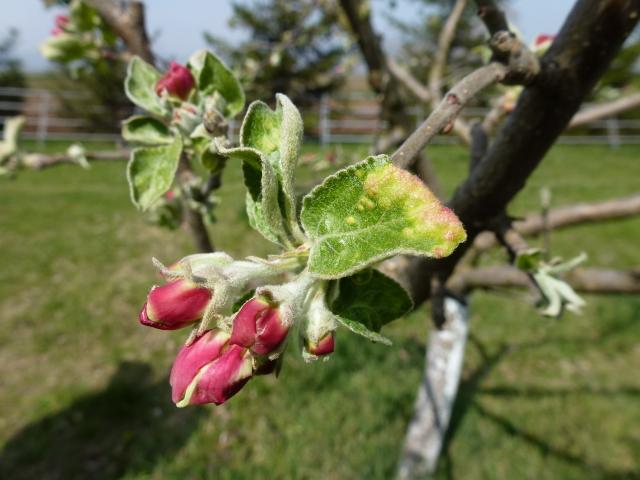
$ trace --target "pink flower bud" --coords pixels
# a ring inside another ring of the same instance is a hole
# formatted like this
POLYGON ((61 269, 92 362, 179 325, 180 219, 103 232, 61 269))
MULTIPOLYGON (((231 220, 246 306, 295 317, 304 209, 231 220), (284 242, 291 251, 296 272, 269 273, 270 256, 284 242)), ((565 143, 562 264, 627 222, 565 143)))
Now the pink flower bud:
POLYGON ((55 26, 62 29, 66 27, 69 22, 69 17, 65 15, 57 15, 55 18, 55 26))
POLYGON ((542 44, 552 43, 555 39, 555 35, 543 34, 539 34, 534 41, 534 47, 538 47, 544 45, 542 44))
POLYGON ((251 353, 247 350, 237 345, 227 345, 228 335, 218 330, 210 330, 190 345, 183 347, 175 360, 170 377, 170 383, 172 387, 172 398, 178 407, 209 403, 222 404, 240 390, 253 374, 253 365, 251 353))
POLYGON ((157 81, 155 89, 158 96, 162 95, 163 91, 167 91, 169 95, 177 97, 185 101, 196 83, 189 69, 186 67, 175 62, 171 62, 169 70, 157 81))
POLYGON ((289 327, 284 321, 281 308, 262 297, 254 297, 245 303, 237 313, 234 320, 230 342, 250 349, 254 353, 261 355, 268 355, 278 348, 287 336, 289 327))
POLYGON ((65 15, 57 15, 55 18, 55 26, 51 31, 51 35, 53 36, 57 36, 63 33, 64 33, 65 29, 69 22, 69 17, 65 15))
POLYGON ((319 357, 331 354, 334 350, 335 346, 335 332, 331 331, 326 335, 317 343, 313 343, 311 340, 307 340, 305 347, 308 353, 319 357))
POLYGON ((142 324, 165 330, 172 330, 184 327, 201 319, 212 295, 208 288, 199 287, 185 279, 179 279, 168 282, 164 285, 152 288, 138 318, 142 324))

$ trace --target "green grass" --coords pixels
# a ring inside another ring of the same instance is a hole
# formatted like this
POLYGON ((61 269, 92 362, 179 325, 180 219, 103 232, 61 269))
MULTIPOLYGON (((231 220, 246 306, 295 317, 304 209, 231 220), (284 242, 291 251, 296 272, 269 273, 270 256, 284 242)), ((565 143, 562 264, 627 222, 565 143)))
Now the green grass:
MULTIPOLYGON (((389 348, 371 344, 342 330, 330 362, 307 366, 294 354, 288 354, 280 379, 257 377, 225 406, 177 409, 171 404, 167 373, 186 332, 167 333, 138 326, 137 313, 151 284, 160 281, 149 260, 152 255, 169 262, 193 251, 186 234, 149 227, 130 204, 124 177, 124 163, 97 163, 88 171, 66 165, 39 172, 21 172, 17 178, 0 184, 0 478, 23 479, 246 479, 386 479, 392 476, 421 372, 429 314, 424 307, 384 331, 395 343, 389 348)), ((472 298, 472 333, 450 439, 436 478, 491 479, 550 478, 640 478, 640 298, 588 296, 588 307, 582 316, 568 315, 560 321, 538 317, 522 295, 477 293, 472 298)), ((539 187, 552 187, 554 205, 621 196, 638 191, 640 148, 556 147, 514 203, 510 213, 521 214, 537 208, 539 187)), ((628 267, 639 264, 640 222, 636 219, 583 226, 552 235, 553 253, 568 257, 585 250, 594 266, 628 267)), ((246 225, 239 169, 232 166, 225 174, 215 240, 218 247, 236 256, 270 253, 270 247, 246 225)), ((449 192, 466 172, 467 158, 462 148, 432 147, 431 154, 449 192)), ((313 182, 309 171, 304 182, 313 182)))

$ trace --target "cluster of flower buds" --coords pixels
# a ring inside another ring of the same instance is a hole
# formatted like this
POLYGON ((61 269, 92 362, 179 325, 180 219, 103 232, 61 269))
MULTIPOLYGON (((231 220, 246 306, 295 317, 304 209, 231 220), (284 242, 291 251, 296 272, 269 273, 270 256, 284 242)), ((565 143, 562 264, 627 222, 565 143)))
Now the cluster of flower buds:
POLYGON ((262 297, 256 296, 244 304, 234 317, 231 335, 220 329, 208 330, 193 342, 183 347, 175 360, 170 377, 173 401, 180 407, 191 405, 209 403, 221 404, 238 392, 254 375, 267 374, 273 372, 277 367, 280 350, 288 334, 289 326, 284 320, 280 307, 262 297))
POLYGON ((173 61, 170 64, 169 70, 157 81, 155 88, 157 95, 161 96, 166 92, 170 97, 174 97, 183 101, 188 98, 195 85, 195 79, 188 68, 173 61))
POLYGON ((191 338, 179 353, 174 363, 170 378, 173 400, 179 407, 207 403, 221 404, 239 391, 252 376, 269 374, 278 370, 290 331, 298 318, 305 317, 304 353, 315 359, 333 352, 335 324, 326 316, 323 294, 321 306, 316 300, 306 301, 314 281, 311 277, 301 274, 294 280, 283 285, 261 287, 234 313, 233 306, 239 295, 247 291, 249 283, 262 280, 295 268, 296 263, 289 260, 269 264, 251 260, 235 261, 223 253, 192 255, 169 267, 159 266, 167 281, 164 285, 152 287, 139 316, 140 324, 164 330, 174 330, 200 323, 191 338), (210 320, 217 320, 214 328, 208 327, 210 320))
POLYGON ((69 17, 65 15, 57 15, 55 18, 55 27, 51 31, 51 36, 57 36, 65 32, 66 27, 69 23, 69 17))

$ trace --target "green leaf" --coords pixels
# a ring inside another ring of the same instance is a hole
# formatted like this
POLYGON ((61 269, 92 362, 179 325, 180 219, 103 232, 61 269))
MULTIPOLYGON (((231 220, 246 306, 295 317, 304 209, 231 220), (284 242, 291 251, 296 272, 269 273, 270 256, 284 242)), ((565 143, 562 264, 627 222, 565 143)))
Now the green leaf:
POLYGON ((174 142, 174 137, 167 126, 162 122, 154 118, 146 116, 133 116, 122 123, 122 135, 125 140, 129 142, 149 145, 170 144, 174 142))
POLYGON ((129 183, 131 197, 134 204, 143 211, 148 209, 166 193, 171 187, 179 162, 182 150, 182 141, 180 136, 176 136, 172 144, 154 147, 144 147, 133 150, 127 168, 127 178, 129 183))
POLYGON ((99 18, 96 11, 84 1, 80 0, 73 0, 69 7, 69 13, 70 25, 76 32, 88 32, 93 30, 99 23, 99 18))
POLYGON ((441 204, 420 179, 406 171, 393 166, 386 155, 379 155, 344 169, 329 177, 304 198, 301 220, 310 241, 309 271, 317 277, 330 279, 344 277, 376 262, 397 254, 423 255, 438 258, 447 257, 467 236, 460 221, 452 211, 441 204))
POLYGON ((200 50, 193 55, 189 61, 189 65, 196 79, 198 89, 202 96, 212 95, 216 91, 223 97, 226 102, 223 114, 227 117, 233 117, 243 110, 245 103, 245 96, 241 85, 234 75, 218 57, 211 52, 206 50, 200 50))
POLYGON ((362 328, 373 335, 380 331, 383 326, 404 315, 412 309, 413 303, 406 291, 395 281, 375 269, 366 269, 356 274, 340 279, 337 298, 333 302, 330 308, 348 328, 357 333, 362 335, 362 328))
POLYGON ((515 265, 517 268, 526 272, 531 272, 535 271, 539 269, 542 261, 542 252, 540 249, 532 248, 526 250, 522 252, 519 252, 515 260, 515 265))
POLYGON ((251 226, 269 240, 279 244, 282 244, 287 235, 285 230, 278 200, 279 190, 279 183, 273 167, 267 158, 260 152, 254 149, 242 147, 230 149, 226 149, 218 145, 219 152, 227 158, 241 160, 243 164, 244 181, 248 191, 247 200, 247 212, 251 226))
POLYGON ((165 115, 167 111, 160 98, 155 91, 155 85, 162 75, 154 67, 147 63, 138 56, 134 56, 128 65, 127 76, 125 80, 125 91, 128 98, 135 104, 151 113, 161 116, 165 115))
POLYGON ((354 333, 364 337, 373 342, 380 343, 388 346, 392 345, 391 340, 384 336, 378 333, 374 332, 370 330, 360 322, 355 321, 336 315, 334 318, 342 325, 350 330, 354 333))
POLYGON ((282 94, 276 94, 277 106, 275 111, 271 110, 265 103, 258 101, 252 103, 247 112, 240 131, 240 142, 242 146, 254 148, 273 160, 276 164, 285 198, 285 211, 291 230, 298 236, 302 237, 297 221, 297 215, 295 188, 295 172, 302 142, 303 128, 302 119, 298 110, 288 97, 282 94))
POLYGON ((56 62, 66 63, 87 58, 97 59, 97 51, 93 43, 85 41, 81 36, 68 33, 62 33, 46 40, 40 47, 40 51, 43 56, 49 60, 56 62))

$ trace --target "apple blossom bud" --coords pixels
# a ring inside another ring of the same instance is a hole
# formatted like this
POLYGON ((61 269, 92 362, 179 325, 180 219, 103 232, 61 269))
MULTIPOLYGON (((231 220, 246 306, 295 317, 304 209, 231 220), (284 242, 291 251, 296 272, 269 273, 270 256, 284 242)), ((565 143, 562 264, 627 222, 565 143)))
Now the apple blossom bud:
POLYGON ((182 328, 201 319, 212 296, 211 292, 208 288, 200 287, 185 279, 176 279, 161 286, 152 288, 140 313, 139 318, 142 324, 160 329, 171 330, 182 328))
POLYGON ((229 345, 227 341, 229 337, 226 333, 216 330, 210 330, 200 337, 193 343, 182 348, 175 361, 170 376, 170 383, 172 387, 172 398, 178 407, 209 403, 222 404, 240 390, 253 374, 253 363, 251 354, 248 350, 236 345, 229 345))
POLYGON ((331 331, 316 343, 312 342, 311 340, 307 340, 305 346, 306 351, 310 354, 319 357, 331 354, 334 350, 335 346, 335 332, 331 331))
POLYGON ((171 96, 179 97, 182 100, 186 100, 195 84, 195 81, 189 69, 186 67, 175 62, 171 62, 169 70, 157 81, 155 89, 158 96, 161 96, 165 90, 171 96))
POLYGON ((55 25, 54 29, 52 29, 51 33, 53 36, 57 36, 63 33, 65 29, 69 22, 69 17, 65 15, 57 15, 55 18, 55 25))
POLYGON ((268 355, 277 349, 287 336, 289 325, 284 321, 282 309, 263 296, 256 296, 245 303, 237 313, 234 320, 230 342, 250 349, 254 353, 261 355, 268 355))
POLYGON ((334 314, 328 307, 326 301, 324 289, 319 289, 311 299, 307 312, 306 319, 301 332, 304 341, 303 354, 304 361, 313 361, 321 357, 329 358, 327 356, 334 352, 335 344, 335 331, 337 326, 334 314))

